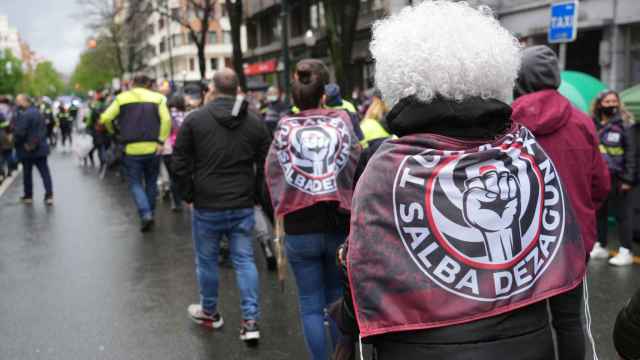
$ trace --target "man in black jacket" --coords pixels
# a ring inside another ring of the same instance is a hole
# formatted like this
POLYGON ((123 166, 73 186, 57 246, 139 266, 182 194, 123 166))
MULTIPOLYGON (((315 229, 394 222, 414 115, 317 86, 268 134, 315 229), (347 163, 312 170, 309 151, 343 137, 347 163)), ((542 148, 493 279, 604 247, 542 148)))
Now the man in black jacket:
POLYGON ((236 96, 238 82, 236 74, 230 68, 217 71, 214 77, 213 100, 187 117, 178 136, 173 154, 174 168, 179 188, 186 202, 193 204, 193 236, 196 255, 196 269, 201 298, 200 304, 190 305, 188 311, 190 316, 197 323, 215 328, 223 326, 223 319, 217 310, 218 290, 217 261, 220 239, 223 235, 229 238, 231 257, 240 291, 243 319, 241 326, 240 338, 246 341, 259 340, 259 332, 257 322, 259 315, 258 292, 258 276, 253 256, 252 233, 255 221, 253 207, 264 180, 264 163, 271 139, 267 129, 257 115, 247 111, 248 104, 241 96, 236 96))
POLYGON ((34 166, 37 168, 42 178, 45 190, 45 196, 44 200, 47 205, 53 205, 53 190, 50 170, 47 162, 47 158, 49 154, 49 147, 46 138, 46 127, 45 120, 29 98, 23 94, 19 94, 16 99, 19 110, 16 118, 14 131, 15 145, 17 155, 23 166, 23 180, 24 194, 21 200, 26 204, 33 204, 33 188, 32 171, 34 166))

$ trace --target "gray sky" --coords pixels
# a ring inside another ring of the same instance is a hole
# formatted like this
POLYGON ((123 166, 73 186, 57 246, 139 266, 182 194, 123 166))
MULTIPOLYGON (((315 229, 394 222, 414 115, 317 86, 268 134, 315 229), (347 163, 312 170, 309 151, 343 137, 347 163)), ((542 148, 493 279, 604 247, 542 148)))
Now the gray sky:
POLYGON ((70 74, 78 60, 79 56, 85 45, 85 41, 90 33, 84 26, 82 19, 77 15, 80 11, 75 0, 0 0, 0 13, 8 16, 10 25, 16 28, 22 37, 36 53, 53 62, 57 70, 66 74, 70 74))

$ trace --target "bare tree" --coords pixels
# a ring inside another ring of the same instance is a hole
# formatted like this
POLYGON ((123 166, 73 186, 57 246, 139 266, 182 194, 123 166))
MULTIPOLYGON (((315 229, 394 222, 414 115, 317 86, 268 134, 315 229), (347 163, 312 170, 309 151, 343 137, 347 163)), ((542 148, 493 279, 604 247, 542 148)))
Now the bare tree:
POLYGON ((351 77, 352 58, 352 51, 356 33, 358 16, 361 0, 324 0, 326 29, 327 33, 327 38, 330 56, 334 67, 336 78, 343 94, 348 97, 352 94, 353 80, 351 77))
POLYGON ((247 91, 246 77, 244 73, 244 63, 241 38, 241 31, 243 16, 243 0, 225 0, 225 3, 231 26, 231 35, 233 51, 233 55, 232 57, 234 69, 238 76, 240 86, 243 91, 247 91))
POLYGON ((183 0, 183 5, 175 9, 169 9, 167 1, 162 1, 153 9, 159 14, 166 17, 179 24, 187 30, 189 36, 193 41, 196 46, 199 69, 201 77, 204 80, 206 76, 206 62, 205 51, 209 30, 209 26, 215 14, 215 6, 218 0, 183 0))
POLYGON ((100 34, 112 44, 116 59, 118 68, 119 76, 122 76, 126 70, 122 57, 123 41, 123 31, 122 26, 117 22, 117 17, 121 15, 125 7, 116 6, 114 2, 110 0, 77 0, 78 5, 82 8, 82 14, 80 14, 87 22, 87 26, 98 34, 100 34))
POLYGON ((79 15, 87 22, 87 26, 94 31, 96 35, 109 41, 113 48, 120 78, 127 72, 131 73, 141 70, 145 67, 143 56, 146 39, 144 34, 147 16, 151 9, 143 7, 143 2, 139 0, 116 2, 112 0, 76 0, 83 12, 79 15))

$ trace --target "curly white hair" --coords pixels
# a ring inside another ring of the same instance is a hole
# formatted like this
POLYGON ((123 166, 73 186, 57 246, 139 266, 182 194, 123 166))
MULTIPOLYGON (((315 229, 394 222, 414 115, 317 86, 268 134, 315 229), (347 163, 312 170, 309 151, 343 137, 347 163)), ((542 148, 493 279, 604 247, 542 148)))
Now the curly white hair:
POLYGON ((493 98, 507 102, 511 98, 521 61, 521 46, 516 38, 498 23, 489 7, 484 6, 474 9, 468 3, 436 0, 405 8, 398 14, 376 22, 373 27, 373 39, 369 47, 376 62, 375 81, 387 103, 394 105, 402 98, 413 95, 419 100, 428 103, 438 96, 459 101, 470 97, 493 98))

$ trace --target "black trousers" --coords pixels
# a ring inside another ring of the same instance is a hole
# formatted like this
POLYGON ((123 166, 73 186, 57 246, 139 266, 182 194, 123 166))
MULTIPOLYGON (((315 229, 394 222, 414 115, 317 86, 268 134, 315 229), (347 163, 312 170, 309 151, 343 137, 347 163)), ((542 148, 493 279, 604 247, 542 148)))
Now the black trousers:
POLYGON ((552 317, 552 326, 556 334, 558 345, 558 359, 563 360, 584 360, 586 351, 585 339, 585 335, 581 317, 583 306, 583 284, 581 284, 571 291, 556 296, 549 299, 549 304, 552 317))
POLYGON ((612 188, 607 200, 600 209, 597 214, 598 241, 602 246, 606 247, 608 240, 607 236, 608 230, 608 220, 609 210, 612 210, 617 222, 618 230, 618 238, 621 246, 631 250, 631 244, 633 233, 633 212, 631 191, 623 193, 620 189, 620 181, 612 177, 612 188))

